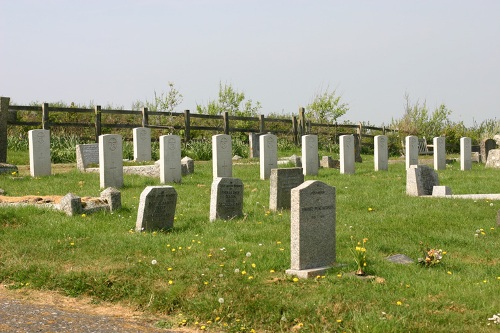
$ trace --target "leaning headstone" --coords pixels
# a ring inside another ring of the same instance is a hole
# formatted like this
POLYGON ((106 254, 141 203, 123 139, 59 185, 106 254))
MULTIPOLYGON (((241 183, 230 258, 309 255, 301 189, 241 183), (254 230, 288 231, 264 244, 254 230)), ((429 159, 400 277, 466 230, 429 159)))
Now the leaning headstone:
POLYGON ((432 195, 432 196, 441 197, 449 195, 452 195, 452 192, 450 187, 446 186, 433 186, 432 195))
POLYGON ((496 149, 496 141, 492 139, 486 139, 482 141, 481 141, 480 145, 481 161, 482 159, 483 163, 486 163, 488 159, 489 151, 493 149, 496 149))
POLYGON ((50 139, 50 130, 37 129, 28 131, 29 144, 30 166, 30 173, 32 177, 44 176, 51 175, 51 162, 50 139))
POLYGON ((77 166, 78 170, 83 171, 92 164, 99 164, 99 146, 98 142, 93 144, 82 144, 76 145, 76 156, 77 166))
POLYGON ((355 134, 353 135, 354 143, 354 150, 355 162, 360 163, 362 163, 361 150, 360 134, 355 134))
POLYGON ((434 186, 439 185, 439 181, 437 173, 429 166, 425 165, 411 165, 409 169, 407 169, 407 176, 406 191, 407 195, 412 196, 417 196, 432 195, 434 186))
POLYGON ((412 165, 418 165, 418 137, 414 136, 407 136, 405 139, 405 157, 406 169, 407 169, 412 165))
POLYGON ((290 209, 291 205, 291 189, 298 186, 304 182, 304 176, 301 168, 281 168, 279 169, 272 169, 270 177, 270 200, 269 207, 271 211, 276 211, 282 209, 290 209))
POLYGON ((472 169, 471 168, 471 138, 466 137, 462 137, 460 140, 460 162, 461 170, 463 171, 472 169))
POLYGON ((332 187, 320 181, 310 180, 291 190, 291 268, 285 271, 288 274, 295 275, 301 278, 307 278, 323 274, 329 268, 336 262, 336 194, 335 187, 332 187))
POLYGON ((113 134, 105 134, 99 136, 99 161, 100 183, 100 188, 105 188, 109 187, 120 188, 123 186, 123 168, 122 145, 122 139, 121 135, 113 134))
POLYGON ((67 214, 69 216, 73 216, 81 214, 82 210, 82 207, 81 198, 71 193, 69 193, 62 198, 61 199, 59 205, 61 210, 67 214))
POLYGON ((317 175, 319 167, 318 158, 318 139, 317 135, 303 135, 302 138, 302 160, 301 158, 303 170, 304 175, 317 175))
POLYGON ((172 229, 174 225, 174 221, 177 199, 177 191, 171 186, 147 186, 140 195, 140 199, 136 224, 136 231, 143 231, 166 230, 172 229))
POLYGON ((182 176, 183 175, 193 174, 194 172, 194 160, 187 156, 181 159, 182 176))
POLYGON ((260 179, 264 180, 269 178, 271 174, 271 169, 277 168, 278 164, 277 141, 277 137, 272 134, 265 134, 260 136, 259 140, 260 142, 260 179))
POLYGON ((181 140, 179 136, 175 135, 164 135, 159 137, 160 147, 160 183, 164 184, 172 182, 176 183, 180 183, 182 178, 181 161, 181 140))
POLYGON ((232 144, 230 135, 223 134, 220 134, 212 136, 212 154, 213 174, 213 178, 222 177, 232 177, 232 144))
POLYGON ((355 143, 353 135, 342 135, 339 137, 340 153, 340 174, 355 174, 355 143))
POLYGON ((234 218, 243 216, 243 184, 241 180, 237 178, 223 177, 214 178, 211 188, 210 213, 210 222, 220 219, 229 220, 234 218))
POLYGON ((139 162, 147 161, 151 161, 151 129, 146 127, 142 127, 138 128, 133 128, 133 139, 134 157, 134 161, 139 162))
POLYGON ((433 153, 434 169, 437 170, 442 170, 446 169, 446 138, 444 137, 434 137, 433 140, 433 153))
POLYGON ((105 190, 101 192, 100 197, 102 200, 106 202, 111 212, 115 211, 121 208, 121 195, 120 191, 112 187, 109 187, 105 189, 105 190))
POLYGON ((249 133, 249 158, 260 158, 260 139, 259 141, 260 134, 256 133, 249 133))
POLYGON ((485 167, 490 168, 500 168, 500 149, 490 149, 488 153, 488 158, 486 162, 485 167))
POLYGON ((374 137, 374 167, 375 171, 382 171, 380 170, 388 171, 388 140, 387 136, 383 135, 378 135, 374 137))

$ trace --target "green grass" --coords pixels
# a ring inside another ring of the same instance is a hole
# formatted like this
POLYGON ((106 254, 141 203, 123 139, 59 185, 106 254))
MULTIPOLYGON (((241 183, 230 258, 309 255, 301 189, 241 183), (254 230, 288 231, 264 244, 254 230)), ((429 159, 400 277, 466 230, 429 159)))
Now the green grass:
MULTIPOLYGON (((159 179, 125 174, 125 187, 121 190, 123 208, 115 213, 98 213, 86 216, 69 217, 59 212, 28 207, 0 209, 0 280, 12 288, 51 289, 73 297, 84 295, 92 298, 94 302, 106 301, 117 302, 157 315, 159 324, 164 327, 189 326, 227 332, 287 332, 301 325, 300 332, 496 332, 498 327, 488 326, 487 318, 500 311, 499 228, 495 225, 500 203, 480 200, 414 198, 405 195, 406 174, 403 163, 391 164, 388 172, 373 172, 373 157, 363 155, 363 163, 357 163, 355 175, 340 175, 336 169, 321 169, 316 179, 336 187, 337 203, 337 259, 338 265, 319 278, 295 281, 283 272, 290 267, 290 212, 269 213, 269 181, 259 180, 259 164, 244 163, 233 166, 233 176, 242 179, 245 186, 244 218, 228 221, 209 222, 210 188, 212 177, 211 163, 196 161, 196 173, 183 178, 182 183, 173 185, 179 194, 174 228, 171 232, 134 233, 140 193, 147 185, 159 185, 159 179), (417 260, 421 242, 448 252, 440 264, 431 268, 390 263, 385 258, 392 254, 403 253, 417 260), (353 241, 367 238, 368 273, 377 276, 377 280, 363 280, 350 275, 356 268, 352 253, 353 241), (475 238, 475 230, 484 229, 485 234, 475 238)), ((22 168, 19 180, 7 175, 0 176, 1 187, 11 196, 31 194, 50 195, 72 193, 82 196, 96 196, 100 194, 98 174, 83 174, 74 170, 49 177, 33 178, 22 168)), ((440 183, 451 187, 454 194, 499 192, 497 184, 500 171, 474 164, 472 171, 463 172, 456 163, 439 172, 440 183)))

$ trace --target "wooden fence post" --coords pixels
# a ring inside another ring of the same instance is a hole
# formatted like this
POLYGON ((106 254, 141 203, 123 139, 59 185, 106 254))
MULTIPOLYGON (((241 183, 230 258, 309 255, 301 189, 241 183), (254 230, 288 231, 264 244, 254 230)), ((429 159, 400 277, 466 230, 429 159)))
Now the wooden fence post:
POLYGON ((47 130, 51 129, 50 128, 49 119, 49 104, 47 103, 43 103, 42 106, 42 129, 47 130))
POLYGON ((185 143, 189 142, 190 140, 190 110, 186 110, 184 111, 185 123, 185 131, 184 135, 185 139, 185 143))
POLYGON ((262 113, 259 117, 259 131, 260 133, 264 133, 265 131, 265 117, 262 113))
POLYGON ((296 116, 292 116, 292 124, 293 140, 295 145, 298 146, 299 142, 298 128, 297 123, 297 118, 296 116))
POLYGON ((0 163, 7 163, 7 150, 8 146, 7 141, 7 127, 8 111, 9 107, 10 99, 9 97, 0 97, 0 163))
POLYGON ((229 115, 228 111, 225 111, 223 117, 223 122, 224 122, 223 126, 224 130, 224 134, 230 135, 229 134, 229 115))
POLYGON ((305 110, 302 106, 300 109, 299 107, 299 128, 300 136, 305 135, 306 133, 306 123, 305 110))
POLYGON ((142 127, 147 127, 148 125, 148 109, 147 107, 143 107, 142 110, 142 127))
POLYGON ((102 106, 98 105, 96 106, 95 107, 95 142, 98 143, 99 141, 99 137, 101 134, 101 107, 102 106))
POLYGON ((359 147, 358 146, 359 151, 361 151, 362 141, 362 123, 360 122, 359 121, 359 125, 357 129, 358 141, 358 145, 359 147))

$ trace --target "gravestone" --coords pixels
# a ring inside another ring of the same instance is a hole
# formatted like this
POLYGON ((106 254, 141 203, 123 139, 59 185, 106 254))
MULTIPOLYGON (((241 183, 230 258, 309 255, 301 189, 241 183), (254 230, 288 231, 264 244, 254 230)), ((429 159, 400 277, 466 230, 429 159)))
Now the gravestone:
POLYGON ((8 142, 7 138, 8 138, 7 124, 9 120, 9 109, 10 97, 0 97, 0 163, 7 163, 8 142))
POLYGON ((374 167, 375 171, 382 171, 380 170, 388 171, 388 140, 387 136, 383 135, 378 135, 374 137, 374 167))
POLYGON ((276 211, 282 209, 290 209, 291 205, 291 189, 298 186, 304 182, 304 176, 302 168, 281 168, 279 169, 272 169, 270 177, 270 201, 269 206, 271 211, 276 211))
POLYGON ((64 212, 69 216, 73 216, 81 214, 82 210, 82 207, 81 198, 71 193, 67 193, 60 201, 60 209, 64 212))
POLYGON ((291 190, 291 268, 285 271, 288 274, 295 275, 301 278, 307 278, 323 274, 329 268, 336 262, 336 193, 335 188, 317 180, 309 180, 291 190))
POLYGON ((181 165, 182 175, 194 174, 194 160, 187 156, 185 156, 185 157, 181 159, 181 165))
POLYGON ((249 133, 249 158, 260 158, 260 142, 259 138, 261 134, 255 133, 249 133))
POLYGON ((277 168, 278 164, 277 143, 277 137, 272 134, 265 134, 260 136, 259 140, 260 142, 260 179, 264 180, 269 178, 271 173, 271 169, 277 168))
POLYGON ((407 176, 406 191, 407 195, 412 196, 417 196, 432 195, 434 186, 438 186, 439 182, 437 173, 429 166, 425 165, 411 165, 409 169, 407 169, 407 176))
POLYGON ((140 199, 136 224, 136 232, 144 231, 167 230, 172 229, 174 225, 174 221, 177 199, 177 191, 171 186, 147 186, 140 195, 140 199))
POLYGON ((386 257, 386 259, 390 262, 400 264, 413 264, 416 262, 413 259, 403 254, 397 254, 386 257))
POLYGON ((160 183, 164 184, 172 182, 176 183, 180 183, 182 178, 181 161, 181 140, 179 136, 175 135, 164 135, 159 137, 160 147, 160 183))
POLYGON ((405 157, 406 169, 407 169, 412 165, 418 165, 418 137, 414 136, 407 136, 405 139, 405 157))
POLYGON ((99 164, 99 146, 98 142, 93 144, 82 144, 76 145, 76 153, 77 169, 81 171, 85 171, 88 166, 92 164, 99 164))
POLYGON ((496 141, 492 139, 484 139, 486 140, 482 140, 480 144, 480 149, 481 159, 483 163, 486 163, 488 159, 489 150, 496 149, 496 141))
POLYGON ((134 161, 139 162, 147 161, 151 161, 151 129, 146 127, 142 127, 138 128, 133 128, 133 139, 134 157, 134 161))
POLYGON ((243 216, 243 192, 244 188, 241 180, 237 178, 225 177, 219 177, 214 179, 211 188, 210 213, 210 222, 220 219, 229 220, 234 218, 243 216))
POLYGON ((122 145, 122 139, 121 135, 113 134, 105 134, 99 136, 99 162, 100 184, 100 188, 114 187, 118 189, 123 186, 123 168, 122 145))
POLYGON ((355 143, 353 135, 342 135, 339 137, 340 153, 340 174, 355 174, 355 143))
POLYGON ((51 175, 51 162, 50 139, 50 131, 42 129, 36 129, 28 131, 29 145, 30 167, 30 173, 32 177, 44 176, 51 175))
POLYGON ((446 138, 444 137, 434 137, 433 140, 433 153, 434 169, 437 170, 445 170, 446 168, 446 138))
POLYGON ((471 138, 467 137, 462 137, 460 140, 460 166, 462 171, 469 170, 471 170, 471 138))
POLYGON ((450 187, 446 186, 433 186, 432 195, 432 196, 441 197, 449 195, 452 195, 452 192, 450 187))
POLYGON ((230 135, 223 134, 220 134, 212 136, 212 154, 213 174, 213 178, 222 177, 232 177, 232 144, 230 135))
POLYGON ((4 163, 0 163, 0 174, 6 174, 4 173, 10 174, 19 172, 18 171, 18 167, 15 165, 4 163))
POLYGON ((355 134, 354 136, 353 134, 354 144, 354 150, 355 162, 360 163, 362 163, 361 150, 361 145, 360 136, 359 134, 355 134))
POLYGON ((289 159, 292 164, 296 167, 302 168, 302 164, 301 157, 294 154, 295 155, 290 156, 289 159))
POLYGON ((318 139, 317 135, 304 135, 301 140, 302 142, 302 160, 301 158, 303 170, 304 175, 317 175, 319 167, 318 159, 318 139))
POLYGON ((108 204, 109 208, 110 211, 113 212, 121 208, 121 195, 120 191, 112 187, 107 188, 101 192, 100 196, 101 200, 103 200, 108 204))
POLYGON ((500 149, 490 149, 488 153, 488 158, 486 162, 485 167, 490 168, 500 168, 500 149))
POLYGON ((339 169, 340 167, 340 162, 341 161, 332 159, 330 156, 323 156, 321 160, 320 161, 320 167, 327 168, 334 168, 339 169))

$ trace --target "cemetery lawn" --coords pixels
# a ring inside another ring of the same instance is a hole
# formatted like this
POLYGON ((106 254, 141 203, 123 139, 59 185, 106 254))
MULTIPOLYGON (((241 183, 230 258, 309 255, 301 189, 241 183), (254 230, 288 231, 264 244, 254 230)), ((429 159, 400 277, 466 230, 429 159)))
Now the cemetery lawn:
MULTIPOLYGON (((194 174, 183 177, 182 184, 173 184, 178 194, 176 217, 173 230, 166 232, 134 233, 140 194, 147 185, 159 185, 159 179, 124 174, 125 187, 121 189, 122 209, 114 213, 102 212, 84 216, 69 217, 60 212, 32 207, 0 207, 0 282, 12 289, 53 290, 70 297, 89 296, 93 303, 114 302, 157 316, 159 327, 176 328, 181 326, 216 332, 498 332, 498 326, 487 319, 500 311, 500 227, 496 223, 500 201, 409 197, 405 195, 406 175, 403 163, 389 164, 389 171, 373 172, 373 156, 363 156, 363 163, 356 163, 355 175, 340 175, 337 169, 320 169, 318 177, 307 176, 305 180, 316 179, 336 187, 337 205, 336 247, 338 264, 323 275, 308 280, 297 279, 284 273, 290 266, 290 212, 269 212, 269 181, 259 180, 259 166, 256 160, 243 160, 233 166, 233 175, 244 182, 244 218, 209 223, 210 192, 212 169, 210 162, 196 162, 194 174), (421 256, 420 243, 446 252, 439 264, 428 268, 413 264, 397 264, 385 260, 389 255, 404 254, 416 261, 421 256), (352 250, 365 238, 368 264, 365 271, 373 277, 361 279, 353 275, 356 267, 352 250)), ((18 176, 0 175, 0 186, 10 196, 37 195, 64 195, 70 192, 80 196, 100 196, 99 174, 81 173, 75 169, 53 167, 54 176, 31 179, 27 168, 21 168, 18 176)), ((441 185, 450 186, 454 194, 481 193, 499 193, 500 170, 473 164, 472 171, 461 171, 458 162, 438 172, 441 185)))

